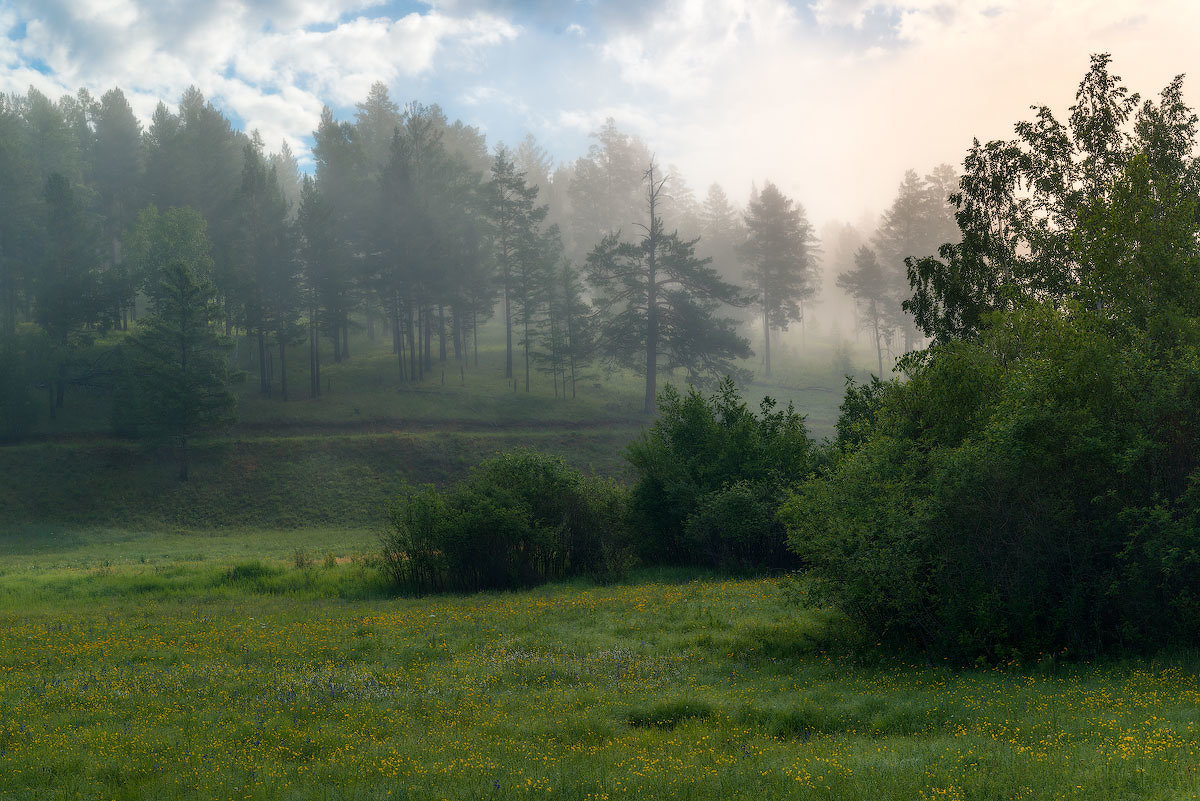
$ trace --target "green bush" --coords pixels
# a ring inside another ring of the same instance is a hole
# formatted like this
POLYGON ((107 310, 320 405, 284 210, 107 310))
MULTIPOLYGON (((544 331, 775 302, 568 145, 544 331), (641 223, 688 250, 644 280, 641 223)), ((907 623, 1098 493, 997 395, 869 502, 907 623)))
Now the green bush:
POLYGON ((774 520, 785 489, 805 476, 811 465, 812 446, 801 416, 791 407, 776 411, 773 399, 764 398, 759 416, 747 408, 732 380, 726 379, 710 398, 691 387, 685 396, 669 385, 658 396, 659 417, 652 427, 628 447, 627 456, 637 475, 631 494, 631 512, 644 538, 639 542, 643 558, 649 561, 675 563, 701 563, 724 569, 757 570, 787 567, 795 562, 785 547, 785 529, 774 520))
POLYGON ((576 575, 590 575, 603 581, 619 577, 631 565, 625 491, 612 480, 586 477, 557 458, 522 449, 490 459, 472 469, 468 478, 443 493, 430 486, 410 488, 391 511, 392 529, 384 536, 383 555, 386 568, 396 586, 408 591, 464 591, 524 587, 576 575))
MULTIPOLYGON (((797 491, 784 508, 793 546, 809 567, 819 595, 878 636, 923 646, 954 658, 1009 658, 1013 655, 1193 643, 1200 632, 1200 384, 1200 350, 1194 326, 1174 325, 1139 331, 1119 328, 1093 310, 1034 304, 995 317, 979 339, 946 343, 911 365, 910 381, 881 385, 874 399, 874 427, 831 455, 831 465, 797 491), (1173 330, 1171 345, 1155 340, 1158 328, 1173 330)), ((843 410, 862 419, 857 402, 843 410)))

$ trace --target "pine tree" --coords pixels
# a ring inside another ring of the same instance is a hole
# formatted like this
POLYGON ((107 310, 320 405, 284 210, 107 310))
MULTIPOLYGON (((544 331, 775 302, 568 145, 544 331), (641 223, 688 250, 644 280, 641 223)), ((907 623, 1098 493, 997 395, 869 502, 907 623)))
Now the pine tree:
POLYGON ((891 319, 885 312, 886 305, 892 298, 890 284, 873 250, 864 244, 854 255, 855 268, 841 273, 837 279, 837 285, 863 305, 865 314, 862 322, 871 329, 877 353, 878 375, 883 378, 882 355, 882 341, 890 336, 889 324, 891 319))
POLYGON ((771 330, 786 331, 790 323, 802 320, 804 301, 815 295, 816 285, 815 235, 802 207, 781 193, 775 185, 769 182, 750 202, 745 217, 747 237, 739 252, 749 266, 746 276, 757 297, 763 328, 765 374, 771 376, 771 330))
POLYGON ((151 314, 140 322, 132 339, 137 355, 136 366, 146 426, 153 436, 170 441, 176 446, 179 460, 179 479, 186 482, 189 472, 189 446, 196 437, 211 427, 232 422, 235 401, 228 385, 238 376, 230 370, 227 357, 231 344, 219 334, 214 325, 220 314, 214 289, 206 277, 199 274, 185 259, 175 259, 156 270, 151 314))
POLYGON ((98 244, 95 229, 90 225, 74 188, 65 177, 54 172, 45 183, 46 239, 42 268, 35 283, 35 319, 46 334, 53 354, 51 361, 53 375, 47 377, 46 384, 50 397, 50 414, 53 419, 63 404, 70 360, 80 346, 90 341, 95 324, 100 323, 107 310, 100 290, 98 244))
POLYGON ((695 257, 695 240, 682 240, 677 232, 666 234, 658 208, 666 180, 658 177, 652 162, 644 175, 647 224, 639 226, 645 234, 639 242, 622 242, 618 231, 608 235, 590 252, 587 262, 588 281, 594 289, 598 316, 597 345, 605 360, 645 372, 645 413, 654 411, 658 371, 684 368, 693 381, 731 374, 744 379, 746 371, 738 369, 731 360, 752 355, 747 341, 736 334, 732 320, 716 316, 721 304, 744 305, 749 302, 736 287, 721 280, 707 260, 695 257))
POLYGON ((494 255, 502 292, 505 320, 506 352, 505 378, 513 378, 513 305, 518 274, 526 268, 523 262, 533 251, 533 245, 537 237, 537 230, 547 213, 547 206, 535 206, 538 193, 537 187, 526 185, 524 173, 519 172, 507 150, 500 146, 496 153, 489 186, 490 214, 493 230, 494 255))

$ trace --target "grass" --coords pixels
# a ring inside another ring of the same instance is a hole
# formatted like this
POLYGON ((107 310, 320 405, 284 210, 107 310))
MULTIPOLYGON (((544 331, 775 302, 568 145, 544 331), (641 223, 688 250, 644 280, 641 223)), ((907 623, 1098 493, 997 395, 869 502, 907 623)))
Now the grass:
POLYGON ((388 505, 406 482, 443 484, 456 479, 483 458, 521 445, 560 454, 578 468, 609 475, 624 475, 623 449, 638 429, 616 428, 585 430, 547 429, 459 432, 385 432, 332 435, 327 433, 210 441, 194 448, 190 481, 180 483, 168 455, 145 450, 137 444, 113 441, 27 444, 0 448, 0 506, 6 523, 52 522, 96 525, 183 526, 195 528, 377 526, 386 522, 388 505))
POLYGON ((370 530, 206 532, 23 527, 0 533, 0 798, 74 798, 749 799, 1183 799, 1200 794, 1197 720, 1200 660, 1190 653, 1162 660, 1068 664, 1048 658, 1032 666, 958 672, 890 656, 864 644, 850 648, 844 625, 828 612, 794 605, 804 586, 777 580, 727 581, 676 571, 646 572, 627 584, 604 587, 575 582, 526 592, 409 599, 389 597, 368 554, 375 544, 370 530))

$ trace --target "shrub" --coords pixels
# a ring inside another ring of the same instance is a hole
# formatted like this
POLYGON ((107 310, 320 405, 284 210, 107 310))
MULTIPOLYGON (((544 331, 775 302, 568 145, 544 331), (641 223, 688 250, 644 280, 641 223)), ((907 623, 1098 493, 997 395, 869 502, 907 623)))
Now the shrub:
POLYGON ((523 450, 495 457, 472 469, 467 479, 443 493, 430 486, 410 488, 391 511, 392 528, 383 539, 383 560, 396 586, 409 591, 473 590, 525 587, 573 575, 591 575, 602 580, 619 577, 630 564, 625 492, 611 480, 588 478, 558 458, 523 450))
POLYGON ((808 565, 820 595, 879 637, 923 646, 953 658, 1010 658, 1015 653, 1081 652, 1192 642, 1200 629, 1200 534, 1200 349, 1160 344, 1149 334, 1118 330, 1091 310, 1072 308, 1066 313, 1047 304, 1029 306, 997 317, 978 340, 948 342, 914 365, 909 382, 883 385, 874 400, 875 425, 833 456, 831 466, 799 489, 785 507, 792 544, 808 565))
POLYGON ((792 407, 776 411, 773 399, 764 398, 758 416, 748 409, 732 380, 726 379, 715 393, 707 398, 691 387, 685 396, 669 385, 658 396, 659 420, 627 449, 627 457, 638 475, 631 493, 631 513, 645 537, 640 544, 643 557, 650 561, 706 564, 720 568, 754 569, 775 568, 791 565, 793 559, 785 548, 785 531, 774 519, 785 488, 804 477, 810 468, 812 449, 802 418, 792 407))

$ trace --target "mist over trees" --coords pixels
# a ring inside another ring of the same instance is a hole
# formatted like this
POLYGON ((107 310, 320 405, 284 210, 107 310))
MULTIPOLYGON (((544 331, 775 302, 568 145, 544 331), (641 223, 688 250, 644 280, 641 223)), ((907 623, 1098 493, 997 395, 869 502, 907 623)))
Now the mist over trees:
MULTIPOLYGON (((375 83, 347 121, 324 108, 315 128, 308 174, 286 142, 273 149, 255 132, 241 132, 194 86, 172 107, 160 102, 144 128, 119 88, 95 98, 85 91, 54 101, 35 91, 0 98, 0 321, 6 380, 4 430, 17 438, 39 418, 58 419, 74 387, 108 388, 120 395, 138 385, 107 354, 149 321, 162 266, 180 261, 215 298, 213 325, 235 345, 228 358, 247 368, 262 399, 284 401, 325 395, 324 365, 351 360, 351 335, 390 341, 399 381, 416 383, 453 362, 459 371, 478 368, 480 346, 493 347, 491 320, 503 326, 506 378, 526 393, 541 385, 563 399, 577 396, 582 375, 628 367, 645 376, 648 412, 661 379, 712 383, 725 375, 750 380, 748 332, 761 329, 764 370, 770 374, 772 343, 815 302, 821 285, 820 244, 800 202, 766 182, 743 209, 716 183, 698 200, 679 169, 659 166, 645 143, 608 120, 595 131, 585 155, 557 164, 532 135, 510 149, 431 105, 396 103, 383 83, 375 83), (205 251, 204 267, 190 255, 205 251)), ((938 173, 920 183, 916 212, 899 200, 874 237, 884 270, 881 337, 901 328, 903 258, 933 254, 929 196, 944 190, 951 175, 938 173)))

